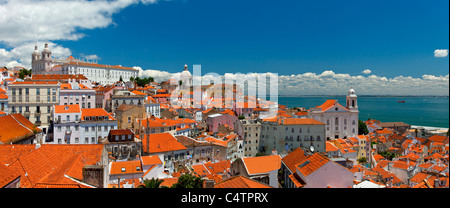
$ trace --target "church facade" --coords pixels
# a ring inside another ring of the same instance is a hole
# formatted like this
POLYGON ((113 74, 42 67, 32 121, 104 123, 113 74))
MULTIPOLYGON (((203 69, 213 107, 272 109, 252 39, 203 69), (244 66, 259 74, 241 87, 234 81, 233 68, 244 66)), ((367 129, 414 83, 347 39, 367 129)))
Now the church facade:
POLYGON ((357 100, 357 96, 354 89, 350 89, 346 97, 346 102, 345 106, 341 105, 337 100, 328 100, 321 105, 314 108, 311 108, 308 112, 308 117, 316 120, 321 122, 325 124, 326 139, 329 140, 339 138, 357 137, 358 133, 358 125, 359 113, 357 100))

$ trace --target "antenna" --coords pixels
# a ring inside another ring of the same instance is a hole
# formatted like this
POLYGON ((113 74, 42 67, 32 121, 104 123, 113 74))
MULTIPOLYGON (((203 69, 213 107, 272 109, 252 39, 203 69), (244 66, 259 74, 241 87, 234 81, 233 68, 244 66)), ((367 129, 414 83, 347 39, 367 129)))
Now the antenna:
POLYGON ((310 151, 313 152, 314 152, 314 146, 311 145, 310 147, 310 151))

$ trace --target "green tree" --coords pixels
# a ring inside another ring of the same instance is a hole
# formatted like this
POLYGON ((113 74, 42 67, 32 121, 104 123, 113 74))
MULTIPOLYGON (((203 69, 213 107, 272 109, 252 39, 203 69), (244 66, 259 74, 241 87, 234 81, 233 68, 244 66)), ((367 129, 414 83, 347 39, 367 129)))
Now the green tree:
POLYGON ((367 126, 362 120, 358 120, 358 135, 365 135, 369 133, 367 126))
POLYGON ((237 118, 240 120, 246 119, 245 118, 245 116, 242 115, 237 118))
POLYGON ((134 77, 132 75, 130 78, 130 82, 134 82, 134 77))
POLYGON ((361 164, 366 164, 367 162, 367 158, 366 157, 362 157, 358 159, 358 163, 361 164))
POLYGON ((23 79, 27 76, 31 76, 31 69, 29 70, 25 69, 21 69, 19 72, 19 78, 22 79, 23 79))
POLYGON ((181 175, 178 179, 178 182, 172 185, 171 188, 202 188, 203 186, 203 182, 204 180, 200 177, 194 176, 190 174, 183 174, 185 175, 181 175))
POLYGON ((144 182, 144 185, 139 186, 139 188, 160 188, 160 184, 164 181, 157 178, 151 178, 153 179, 148 180, 150 179, 146 179, 142 182, 144 182))
POLYGON ((119 81, 123 82, 123 79, 121 75, 119 81))

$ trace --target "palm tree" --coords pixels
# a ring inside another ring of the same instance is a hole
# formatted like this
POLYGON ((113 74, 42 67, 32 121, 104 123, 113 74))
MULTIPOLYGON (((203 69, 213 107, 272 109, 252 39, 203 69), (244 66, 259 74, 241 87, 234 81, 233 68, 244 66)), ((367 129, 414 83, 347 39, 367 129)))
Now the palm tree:
POLYGON ((139 188, 159 188, 161 184, 163 181, 163 180, 156 178, 157 179, 153 178, 152 179, 148 180, 150 179, 146 179, 142 182, 144 182, 144 185, 139 186, 139 188))

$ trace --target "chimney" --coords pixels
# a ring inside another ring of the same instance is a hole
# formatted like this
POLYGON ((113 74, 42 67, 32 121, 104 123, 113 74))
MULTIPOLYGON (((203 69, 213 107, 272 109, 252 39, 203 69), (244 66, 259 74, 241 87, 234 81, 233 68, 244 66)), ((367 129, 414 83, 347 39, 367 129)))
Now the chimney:
POLYGON ((205 180, 204 185, 203 183, 203 188, 214 188, 215 183, 214 180, 205 180))
POLYGON ((83 182, 99 188, 103 188, 103 181, 104 171, 102 166, 98 165, 87 165, 82 168, 82 172, 83 178, 82 180, 83 182))
POLYGON ((435 179, 434 182, 434 188, 438 188, 439 186, 440 180, 439 179, 435 179))

